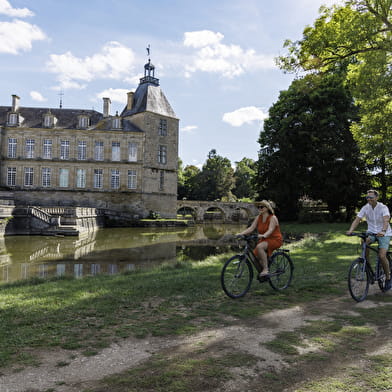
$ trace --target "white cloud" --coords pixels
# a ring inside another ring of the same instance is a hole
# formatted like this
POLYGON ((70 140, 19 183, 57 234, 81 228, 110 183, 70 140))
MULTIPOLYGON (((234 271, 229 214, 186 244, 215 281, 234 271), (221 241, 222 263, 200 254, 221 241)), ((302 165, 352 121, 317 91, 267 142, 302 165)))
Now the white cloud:
POLYGON ((79 81, 90 82, 96 79, 110 79, 123 80, 130 77, 130 72, 134 69, 135 57, 133 51, 117 42, 112 41, 104 45, 99 53, 83 58, 79 58, 75 56, 70 52, 59 55, 54 54, 50 55, 50 60, 47 64, 49 71, 57 74, 57 77, 60 83, 60 88, 72 88, 79 85, 79 81))
POLYGON ((254 122, 261 122, 265 120, 268 116, 267 114, 262 111, 263 110, 254 106, 250 106, 248 107, 244 107, 236 110, 232 112, 224 113, 222 120, 227 123, 235 127, 239 127, 245 124, 250 124, 254 122))
POLYGON ((30 93, 30 97, 35 101, 41 102, 45 102, 47 99, 42 96, 42 94, 36 91, 31 91, 30 93))
POLYGON ((183 132, 186 132, 191 133, 195 130, 198 129, 198 126, 193 125, 189 125, 189 126, 182 127, 180 130, 183 132))
POLYGON ((33 12, 26 8, 13 8, 7 0, 0 0, 0 14, 4 14, 11 17, 23 18, 26 17, 33 16, 34 14, 33 12))
POLYGON ((232 78, 251 70, 266 69, 270 69, 275 67, 274 56, 261 55, 256 53, 253 49, 244 50, 240 46, 232 44, 230 45, 223 44, 224 35, 218 32, 213 32, 206 29, 201 31, 187 32, 184 35, 184 39, 183 43, 185 47, 193 48, 197 50, 192 57, 190 64, 186 64, 185 74, 188 78, 193 73, 197 71, 220 73, 225 77, 232 78))
POLYGON ((21 51, 27 51, 31 50, 33 41, 42 40, 47 39, 46 35, 42 32, 40 28, 34 25, 19 20, 15 20, 11 22, 0 22, 0 53, 18 54, 21 51))
POLYGON ((97 94, 97 98, 102 98, 106 97, 110 98, 112 102, 118 102, 124 104, 127 102, 127 94, 130 90, 122 89, 117 89, 109 88, 97 94))

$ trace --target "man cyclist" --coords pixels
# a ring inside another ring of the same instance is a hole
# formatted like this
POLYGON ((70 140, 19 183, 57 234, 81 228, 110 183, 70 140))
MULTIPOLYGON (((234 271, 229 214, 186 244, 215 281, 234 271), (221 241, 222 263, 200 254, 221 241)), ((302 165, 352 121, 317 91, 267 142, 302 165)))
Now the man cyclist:
POLYGON ((368 190, 366 198, 368 203, 362 207, 357 216, 352 223, 350 228, 346 234, 350 235, 355 229, 363 218, 366 218, 369 233, 376 234, 369 236, 366 240, 368 244, 378 241, 379 255, 386 277, 384 290, 390 290, 392 285, 391 278, 391 273, 387 257, 387 252, 392 234, 392 230, 389 223, 390 219, 390 213, 388 207, 382 203, 378 201, 378 192, 375 190, 368 190))

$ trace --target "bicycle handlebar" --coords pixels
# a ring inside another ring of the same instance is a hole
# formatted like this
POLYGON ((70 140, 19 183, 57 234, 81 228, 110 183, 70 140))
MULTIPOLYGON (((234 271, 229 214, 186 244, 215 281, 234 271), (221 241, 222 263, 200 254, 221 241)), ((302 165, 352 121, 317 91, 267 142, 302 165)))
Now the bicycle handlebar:
POLYGON ((239 239, 241 239, 247 241, 247 242, 258 239, 258 234, 252 234, 250 235, 241 235, 235 236, 239 239))

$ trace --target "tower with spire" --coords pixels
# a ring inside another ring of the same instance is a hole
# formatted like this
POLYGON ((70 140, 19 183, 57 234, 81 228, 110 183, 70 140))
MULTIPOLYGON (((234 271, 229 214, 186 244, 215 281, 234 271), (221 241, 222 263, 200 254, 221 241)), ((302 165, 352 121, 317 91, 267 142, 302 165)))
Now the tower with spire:
POLYGON ((131 122, 144 131, 143 181, 143 200, 146 207, 151 211, 156 211, 167 216, 175 217, 176 213, 177 193, 177 169, 178 155, 179 121, 169 102, 160 87, 159 79, 155 77, 155 66, 151 63, 150 52, 150 46, 147 47, 148 60, 144 67, 144 73, 135 92, 128 92, 128 102, 120 116, 126 120, 131 122))

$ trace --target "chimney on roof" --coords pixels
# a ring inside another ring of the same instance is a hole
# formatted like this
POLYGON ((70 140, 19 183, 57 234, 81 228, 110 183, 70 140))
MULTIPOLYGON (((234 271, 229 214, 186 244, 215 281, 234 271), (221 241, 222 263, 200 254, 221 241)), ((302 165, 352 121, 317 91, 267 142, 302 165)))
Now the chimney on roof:
POLYGON ((131 110, 133 106, 133 104, 134 92, 131 91, 127 93, 128 98, 127 101, 127 110, 131 110))
POLYGON ((103 117, 109 117, 110 113, 110 108, 111 102, 110 98, 103 98, 103 117))
POLYGON ((15 112, 17 111, 19 107, 19 103, 20 97, 14 94, 12 96, 12 111, 15 112))

